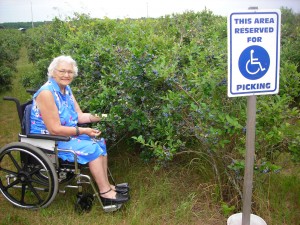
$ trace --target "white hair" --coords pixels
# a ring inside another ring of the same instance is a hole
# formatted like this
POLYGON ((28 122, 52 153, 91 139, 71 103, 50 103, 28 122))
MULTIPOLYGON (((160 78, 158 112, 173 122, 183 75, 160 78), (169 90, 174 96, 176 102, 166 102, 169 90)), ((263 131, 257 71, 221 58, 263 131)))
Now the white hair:
POLYGON ((73 66, 74 76, 77 76, 78 74, 78 69, 76 61, 70 56, 61 55, 53 59, 53 60, 50 64, 48 68, 48 74, 47 72, 48 78, 54 77, 53 76, 54 71, 61 62, 65 62, 71 64, 73 66))

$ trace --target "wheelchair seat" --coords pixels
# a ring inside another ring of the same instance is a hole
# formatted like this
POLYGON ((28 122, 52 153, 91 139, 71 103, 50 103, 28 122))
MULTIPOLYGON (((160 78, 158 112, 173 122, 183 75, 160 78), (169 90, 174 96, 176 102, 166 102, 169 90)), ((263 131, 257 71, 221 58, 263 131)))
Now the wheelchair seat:
MULTIPOLYGON (((32 105, 32 100, 21 105, 18 99, 10 97, 4 97, 4 100, 14 101, 16 105, 21 127, 21 131, 18 136, 18 142, 13 142, 6 145, 0 149, 0 191, 6 199, 16 206, 23 208, 30 209, 45 208, 53 201, 58 193, 65 193, 65 188, 74 188, 78 189, 77 200, 75 204, 75 209, 80 212, 90 210, 92 205, 93 199, 97 197, 105 212, 110 212, 115 211, 121 208, 122 204, 109 205, 105 206, 103 205, 97 189, 92 179, 89 175, 81 173, 82 167, 77 161, 75 152, 71 150, 58 149, 58 141, 69 141, 71 137, 46 134, 30 134, 30 127, 31 124, 30 117, 32 105), (58 158, 58 151, 67 152, 71 152, 74 156, 74 162, 67 162, 58 158), (83 194, 83 184, 89 184, 92 188, 94 194, 83 194), (71 183, 75 181, 75 185, 71 183)), ((109 174, 112 179, 114 184, 116 185, 109 170, 109 174)), ((124 187, 128 184, 124 182, 124 187)))

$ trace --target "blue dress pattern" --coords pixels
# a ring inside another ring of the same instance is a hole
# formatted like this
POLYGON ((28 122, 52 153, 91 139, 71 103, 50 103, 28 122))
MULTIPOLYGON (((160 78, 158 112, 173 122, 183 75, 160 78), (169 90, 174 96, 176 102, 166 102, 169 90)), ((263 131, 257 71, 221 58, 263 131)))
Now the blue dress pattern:
MULTIPOLYGON (((50 78, 33 96, 33 102, 30 119, 31 119, 31 126, 30 133, 45 134, 50 134, 46 127, 44 123, 39 109, 36 104, 36 98, 42 90, 49 90, 53 95, 57 108, 58 108, 61 125, 65 126, 74 127, 74 132, 78 122, 78 115, 76 111, 72 92, 70 86, 66 86, 65 94, 62 94, 58 85, 54 79, 50 78)), ((71 140, 67 142, 59 141, 58 146, 59 149, 73 150, 76 154, 78 163, 85 164, 97 158, 101 155, 106 156, 107 154, 105 142, 103 138, 98 141, 92 139, 87 135, 83 134, 78 136, 71 136, 71 140)), ((74 154, 67 152, 59 152, 58 157, 62 159, 67 161, 74 162, 74 154)))

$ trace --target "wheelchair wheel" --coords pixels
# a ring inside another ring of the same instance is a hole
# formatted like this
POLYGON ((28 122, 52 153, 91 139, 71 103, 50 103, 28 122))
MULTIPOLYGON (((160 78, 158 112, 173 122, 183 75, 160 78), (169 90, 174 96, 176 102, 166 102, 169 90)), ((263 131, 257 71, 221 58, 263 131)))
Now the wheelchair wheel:
POLYGON ((43 208, 48 206, 54 199, 58 191, 58 183, 57 174, 53 164, 46 155, 41 150, 36 147, 26 143, 14 142, 3 147, 0 151, 0 190, 6 199, 18 207, 30 209, 43 208), (42 174, 49 179, 40 179, 41 174, 42 174))

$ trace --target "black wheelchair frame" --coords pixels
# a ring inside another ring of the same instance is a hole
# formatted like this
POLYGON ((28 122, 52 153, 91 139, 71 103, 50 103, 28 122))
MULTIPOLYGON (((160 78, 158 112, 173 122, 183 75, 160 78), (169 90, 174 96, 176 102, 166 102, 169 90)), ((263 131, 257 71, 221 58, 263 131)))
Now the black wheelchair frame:
MULTIPOLYGON (((16 206, 27 209, 35 209, 44 208, 50 205, 58 193, 65 193, 65 188, 73 188, 78 189, 77 198, 75 205, 75 210, 80 213, 91 210, 94 198, 98 199, 105 212, 112 212, 121 208, 122 204, 103 205, 95 184, 92 178, 88 175, 82 174, 81 171, 87 169, 87 166, 77 163, 77 157, 74 151, 61 149, 58 148, 58 141, 69 141, 71 137, 45 134, 30 134, 29 130, 30 123, 27 118, 31 108, 32 100, 21 104, 17 98, 11 97, 5 97, 2 99, 15 102, 21 126, 21 131, 18 136, 19 141, 7 144, 0 149, 0 191, 7 200, 16 206), (74 156, 74 163, 63 161, 58 158, 58 151, 71 152, 74 156), (83 193, 83 185, 90 184, 94 193, 83 193), (76 184, 72 185, 74 179, 76 184)), ((109 169, 108 171, 111 179, 114 185, 116 184, 109 169)), ((127 183, 117 184, 121 187, 128 187, 127 183)))

